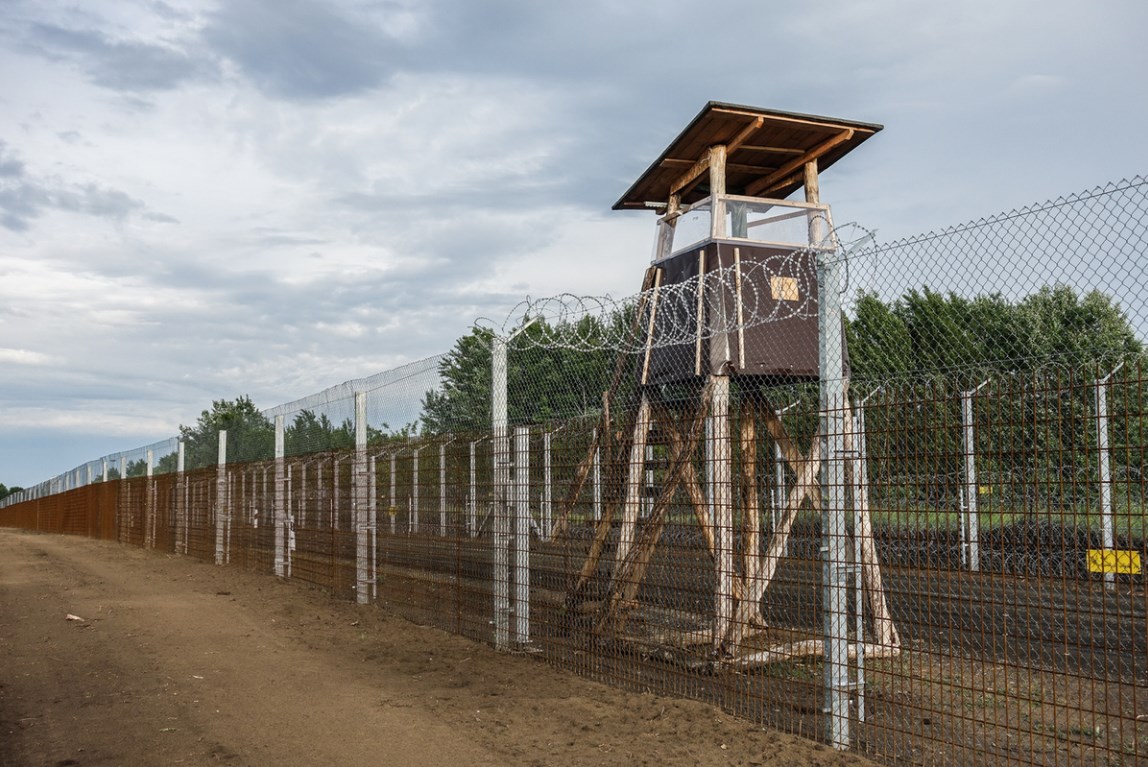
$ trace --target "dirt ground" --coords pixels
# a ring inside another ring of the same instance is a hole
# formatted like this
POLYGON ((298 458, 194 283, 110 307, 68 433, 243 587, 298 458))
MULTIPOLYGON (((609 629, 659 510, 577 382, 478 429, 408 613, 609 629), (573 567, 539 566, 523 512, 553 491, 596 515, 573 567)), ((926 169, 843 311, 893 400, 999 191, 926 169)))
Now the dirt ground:
POLYGON ((231 568, 219 568, 190 559, 76 537, 54 536, 0 529, 0 767, 87 765, 359 765, 650 765, 869 765, 867 760, 787 735, 762 730, 705 704, 618 690, 554 670, 535 659, 496 653, 489 647, 389 616, 382 609, 337 602, 324 592, 231 568))

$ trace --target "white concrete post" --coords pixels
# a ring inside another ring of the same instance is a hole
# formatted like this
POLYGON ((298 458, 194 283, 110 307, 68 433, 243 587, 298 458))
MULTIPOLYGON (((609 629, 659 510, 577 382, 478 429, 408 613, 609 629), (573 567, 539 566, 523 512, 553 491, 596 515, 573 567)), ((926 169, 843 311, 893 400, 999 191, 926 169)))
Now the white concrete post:
POLYGON ((215 565, 222 565, 225 561, 225 531, 230 511, 227 504, 228 483, 226 466, 227 458, 227 430, 220 430, 218 436, 218 451, 215 508, 215 565))
POLYGON ((975 454, 976 450, 974 414, 974 396, 990 382, 986 380, 975 388, 961 393, 962 444, 964 476, 962 500, 963 519, 960 527, 961 537, 961 559, 971 572, 979 572, 979 536, 978 491, 975 454))
POLYGON ((507 387, 507 340, 496 336, 492 344, 492 404, 494 495, 495 499, 492 524, 493 532, 493 586, 494 638, 496 649, 506 649, 509 644, 509 559, 510 517, 508 503, 509 466, 511 461, 508 426, 507 387))
POLYGON ((711 415, 707 420, 707 453, 710 485, 709 500, 714 528, 715 556, 715 600, 713 648, 717 652, 733 617, 733 587, 734 565, 732 475, 732 445, 729 420, 730 384, 728 375, 713 376, 714 383, 711 415))
MULTIPOLYGON (((600 445, 596 445, 592 461, 593 501, 593 517, 596 522, 601 520, 603 512, 602 505, 601 466, 601 450, 600 445)), ((593 433, 595 440, 597 439, 598 431, 596 428, 593 433)))
POLYGON ((177 539, 176 552, 186 555, 188 546, 187 538, 188 528, 188 493, 185 474, 185 444, 181 439, 177 444, 176 473, 176 513, 177 539))
POLYGON ((130 502, 127 489, 127 461, 125 455, 119 454, 119 468, 121 485, 118 500, 118 516, 120 520, 118 538, 121 543, 127 543, 131 519, 130 512, 130 502))
POLYGON ((156 535, 156 509, 155 488, 153 476, 154 456, 153 449, 147 448, 146 453, 145 475, 146 479, 145 490, 145 533, 144 548, 154 548, 156 535))
POLYGON ((392 453, 390 457, 389 486, 389 503, 388 514, 390 522, 390 532, 393 536, 396 531, 397 501, 396 498, 396 454, 392 453))
POLYGON ((410 515, 410 533, 417 534, 419 530, 420 503, 419 492, 419 455, 422 448, 417 448, 413 450, 412 464, 412 495, 410 515))
POLYGON ((368 505, 369 486, 367 452, 367 411, 366 392, 359 391, 354 394, 355 414, 355 452, 352 476, 352 513, 356 544, 356 603, 365 604, 370 600, 368 505))
MULTIPOLYGON (((332 490, 330 496, 331 500, 329 516, 331 529, 339 530, 339 510, 340 506, 339 487, 339 460, 338 456, 332 456, 332 490)), ((352 516, 352 530, 354 527, 353 514, 352 516)))
MULTIPOLYGON (((1096 383, 1095 396, 1097 431, 1099 482, 1102 544, 1104 551, 1111 551, 1115 548, 1110 466, 1110 456, 1108 424, 1107 388, 1110 380, 1123 366, 1123 361, 1096 383)), ((1112 592, 1115 588, 1115 572, 1104 572, 1105 589, 1112 592)))
POLYGON ((293 480, 293 469, 292 465, 286 465, 286 486, 284 495, 286 512, 286 534, 287 538, 284 567, 284 577, 290 577, 292 572, 292 554, 295 549, 295 516, 292 510, 293 480))
POLYGON ((543 436, 543 492, 541 514, 542 518, 541 531, 541 537, 548 541, 551 537, 553 525, 552 467, 551 444, 552 432, 545 432, 543 436))
POLYGON ((468 513, 467 529, 470 537, 475 537, 477 534, 477 498, 476 491, 477 487, 476 468, 476 449, 477 441, 470 441, 469 446, 469 480, 468 513))
POLYGON ((274 493, 273 502, 275 526, 274 543, 275 548, 274 561, 274 571, 277 577, 284 577, 286 573, 286 560, 287 512, 285 493, 285 430, 284 415, 275 415, 274 424, 274 493))
POLYGON ((369 577, 371 588, 371 599, 377 598, 377 456, 371 456, 369 460, 369 489, 368 512, 369 552, 369 577))
POLYGON ((529 428, 518 426, 515 430, 515 458, 514 469, 515 491, 514 544, 514 592, 512 609, 515 617, 513 642, 519 647, 530 643, 530 528, 531 518, 529 506, 529 428))
POLYGON ((439 535, 445 537, 447 533, 447 504, 446 497, 447 492, 446 477, 446 443, 439 445, 439 535))

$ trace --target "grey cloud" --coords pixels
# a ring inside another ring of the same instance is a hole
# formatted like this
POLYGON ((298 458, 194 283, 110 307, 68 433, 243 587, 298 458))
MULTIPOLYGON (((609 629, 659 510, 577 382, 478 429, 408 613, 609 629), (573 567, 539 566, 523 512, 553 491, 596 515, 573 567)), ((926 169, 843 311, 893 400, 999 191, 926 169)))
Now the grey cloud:
POLYGON ((343 96, 369 90, 385 83, 393 73, 397 43, 381 30, 338 13, 325 4, 303 0, 251 0, 247 3, 224 3, 203 33, 204 39, 218 52, 235 62, 260 89, 272 96, 289 100, 304 100, 343 96))
POLYGON ((162 214, 148 212, 144 203, 119 190, 104 187, 93 183, 79 184, 68 184, 56 179, 41 179, 29 176, 23 162, 16 158, 4 142, 0 141, 0 226, 19 233, 29 229, 32 221, 48 210, 57 210, 88 215, 120 223, 132 215, 140 214, 157 221, 175 221, 162 214))
POLYGON ((31 23, 26 28, 24 47, 49 58, 71 60, 78 64, 93 83, 115 91, 142 92, 171 89, 192 79, 216 72, 216 65, 210 60, 196 57, 172 47, 146 42, 113 40, 96 31, 70 29, 48 23, 31 23))

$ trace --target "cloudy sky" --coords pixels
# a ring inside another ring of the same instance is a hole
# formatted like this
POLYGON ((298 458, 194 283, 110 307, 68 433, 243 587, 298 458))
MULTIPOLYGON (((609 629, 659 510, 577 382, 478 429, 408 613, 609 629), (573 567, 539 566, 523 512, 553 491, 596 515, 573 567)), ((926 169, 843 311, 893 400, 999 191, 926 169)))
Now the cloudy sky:
POLYGON ((448 349, 476 316, 498 317, 524 295, 630 293, 638 287, 650 250, 652 214, 610 212, 609 207, 708 99, 883 123, 887 129, 823 176, 822 193, 840 221, 858 220, 890 240, 1148 171, 1146 88, 1148 4, 1140 2, 842 0, 810 3, 726 2, 526 2, 522 0, 0 0, 0 483, 29 485, 96 457, 170 436, 214 399, 250 394, 262 408, 448 349))

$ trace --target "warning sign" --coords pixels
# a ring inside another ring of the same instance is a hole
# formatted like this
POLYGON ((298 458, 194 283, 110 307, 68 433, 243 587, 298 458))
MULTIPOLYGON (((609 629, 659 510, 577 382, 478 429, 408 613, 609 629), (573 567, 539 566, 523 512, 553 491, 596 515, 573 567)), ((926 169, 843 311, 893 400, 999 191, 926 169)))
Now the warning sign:
POLYGON ((1107 573, 1137 575, 1141 573, 1141 558, 1139 552, 1127 550, 1092 549, 1088 551, 1088 568, 1091 573, 1107 573))

